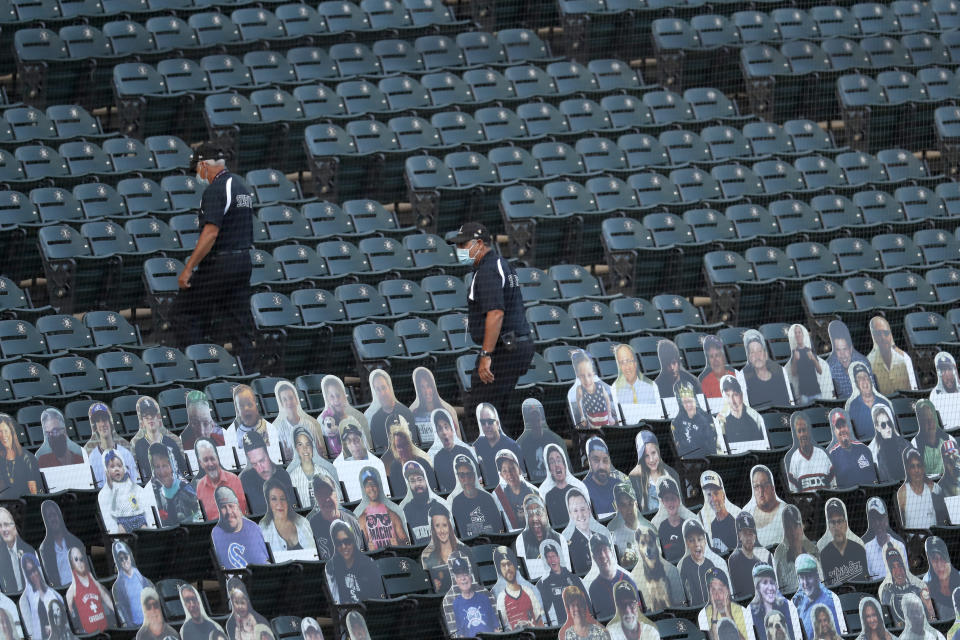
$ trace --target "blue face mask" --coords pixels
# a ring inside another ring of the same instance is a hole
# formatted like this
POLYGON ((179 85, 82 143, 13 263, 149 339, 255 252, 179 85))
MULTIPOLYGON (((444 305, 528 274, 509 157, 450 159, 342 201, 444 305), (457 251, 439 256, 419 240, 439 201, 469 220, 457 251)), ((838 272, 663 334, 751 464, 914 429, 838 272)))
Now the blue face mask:
POLYGON ((195 177, 199 185, 205 188, 206 187, 210 184, 208 180, 202 177, 201 176, 200 172, 198 170, 195 177))
POLYGON ((475 260, 470 254, 471 252, 469 246, 466 248, 457 248, 456 251, 457 258, 459 263, 466 265, 472 265, 475 260))

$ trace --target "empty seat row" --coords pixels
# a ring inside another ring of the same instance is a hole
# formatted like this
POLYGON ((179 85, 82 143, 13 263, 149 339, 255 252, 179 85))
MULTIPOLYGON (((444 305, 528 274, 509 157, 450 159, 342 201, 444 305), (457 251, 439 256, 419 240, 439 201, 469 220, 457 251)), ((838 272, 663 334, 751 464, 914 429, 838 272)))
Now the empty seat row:
POLYGON ((340 205, 329 202, 307 202, 300 208, 286 204, 275 204, 264 206, 257 211, 254 233, 254 243, 259 245, 262 240, 274 243, 291 239, 308 241, 334 238, 353 239, 374 235, 388 236, 409 244, 418 250, 453 254, 453 250, 440 237, 432 236, 427 240, 412 227, 401 226, 394 213, 376 201, 368 199, 349 200, 340 205))
MULTIPOLYGON (((404 177, 399 160, 420 149, 454 144, 488 148, 498 143, 489 141, 481 125, 467 113, 443 112, 432 117, 430 123, 419 117, 394 117, 388 125, 369 120, 350 122, 345 129, 334 123, 311 124, 303 129, 304 146, 316 193, 328 194, 329 199, 352 199, 367 194, 382 201, 399 201, 405 193, 404 177), (391 151, 401 151, 402 158, 383 154, 391 151)), ((656 91, 645 94, 642 99, 624 94, 605 96, 600 104, 588 99, 573 99, 561 102, 559 109, 550 104, 537 102, 519 106, 516 111, 494 107, 477 113, 492 135, 504 135, 510 140, 525 133, 532 143, 543 137, 566 139, 581 137, 588 131, 615 130, 625 131, 637 127, 667 128, 674 122, 708 125, 717 120, 697 120, 697 116, 741 121, 734 104, 722 94, 712 89, 691 89, 687 93, 696 109, 682 97, 673 93, 656 91)), ((228 103, 213 114, 224 127, 238 127, 237 147, 242 167, 264 162, 265 153, 283 155, 276 161, 291 164, 290 170, 297 170, 295 155, 286 147, 281 148, 258 119, 252 105, 247 105, 250 121, 229 120, 236 115, 228 103)), ((568 143, 543 143, 531 145, 532 156, 541 166, 539 172, 541 176, 590 171, 568 143)), ((511 149, 490 152, 500 153, 504 164, 516 165, 510 173, 532 175, 526 160, 509 157, 516 152, 529 156, 528 151, 511 149)), ((583 142, 585 155, 617 153, 612 147, 603 150, 604 140, 583 142)), ((284 121, 285 127, 277 136, 291 136, 305 120, 284 121)), ((406 157, 406 163, 423 164, 433 162, 425 156, 406 157)), ((639 158, 646 155, 645 140, 637 141, 639 158)), ((222 95, 207 98, 207 107, 221 103, 222 95)), ((375 93, 367 91, 359 96, 361 106, 375 93)), ((420 188, 421 180, 415 179, 406 183, 415 189, 420 188)), ((242 96, 233 96, 238 105, 245 106, 242 96)), ((595 164, 603 164, 603 159, 598 156, 595 164)), ((437 229, 428 222, 426 229, 437 229)), ((468 163, 472 156, 462 156, 468 163)))
POLYGON ((18 319, 0 321, 0 360, 4 363, 27 357, 40 362, 69 353, 101 352, 113 348, 142 350, 143 344, 139 329, 119 313, 112 311, 89 311, 80 320, 70 315, 51 314, 37 318, 35 323, 18 319))
MULTIPOLYGON (((242 62, 231 56, 217 55, 205 57, 199 64, 183 59, 162 60, 156 68, 140 63, 125 63, 114 66, 114 84, 119 100, 144 96, 147 100, 193 92, 201 96, 228 88, 237 90, 254 89, 248 94, 251 105, 265 111, 281 100, 273 94, 284 96, 282 102, 299 105, 303 112, 286 114, 287 119, 324 117, 333 118, 361 113, 442 108, 449 105, 523 101, 535 97, 572 97, 580 93, 610 93, 644 88, 639 76, 624 63, 615 60, 597 61, 593 72, 581 67, 571 76, 569 63, 557 63, 544 70, 530 66, 508 67, 503 73, 487 68, 465 71, 462 77, 449 73, 428 74, 421 77, 393 76, 374 82, 361 79, 341 81, 332 89, 316 81, 340 80, 335 62, 316 58, 319 49, 304 48, 291 51, 288 59, 276 52, 257 51, 248 53, 242 62), (275 87, 285 87, 281 94, 275 87)), ((233 109, 242 117, 248 108, 242 102, 233 109)), ((708 108, 697 103, 699 110, 708 108)))
MULTIPOLYGON (((291 94, 273 89, 252 92, 249 99, 239 94, 206 96, 205 103, 208 121, 223 125, 239 122, 353 117, 360 114, 389 115, 404 111, 433 111, 456 104, 469 106, 505 102, 492 93, 503 91, 511 101, 515 94, 509 83, 486 84, 493 72, 482 69, 472 86, 449 73, 445 86, 428 88, 415 79, 402 76, 382 80, 376 85, 366 80, 341 82, 334 91, 321 84, 296 87, 291 94)), ((643 126, 662 126, 677 123, 705 123, 721 120, 737 121, 751 119, 749 115, 741 115, 735 101, 713 88, 691 88, 682 95, 668 91, 647 91, 642 98, 623 94, 615 89, 593 98, 573 97, 558 102, 557 106, 545 102, 516 100, 513 105, 531 136, 558 134, 588 130, 607 130, 643 126)), ((500 117, 504 112, 489 112, 500 117)))
MULTIPOLYGON (((600 210, 633 210, 649 208, 690 209, 701 203, 734 202, 747 199, 760 203, 781 198, 784 194, 813 195, 827 191, 851 193, 872 185, 889 188, 903 182, 930 182, 929 170, 915 156, 901 150, 891 150, 881 158, 860 152, 852 153, 845 166, 823 156, 802 156, 792 164, 780 159, 762 160, 749 166, 729 163, 716 165, 708 171, 697 167, 674 169, 667 175, 651 171, 634 173, 625 179, 607 176, 589 181, 587 190, 572 182, 567 187, 566 212, 600 210)), ((530 154, 519 147, 497 148, 487 156, 471 151, 449 153, 442 158, 417 155, 407 157, 405 173, 415 211, 425 227, 438 222, 440 229, 456 228, 457 210, 447 210, 446 201, 456 203, 467 188, 480 185, 497 188, 488 190, 490 197, 499 198, 499 189, 517 181, 534 184, 567 176, 578 182, 590 176, 585 162, 575 149, 563 143, 538 143, 530 154), (431 211, 417 210, 420 194, 435 194, 431 211), (430 213, 435 219, 430 221, 423 213, 430 213)), ((930 188, 905 188, 899 193, 908 217, 941 218, 949 216, 944 203, 930 188)), ((537 199, 532 192, 519 196, 518 201, 537 199)), ((949 191, 951 182, 942 188, 949 191)), ((490 223, 498 227, 500 221, 490 223)))
MULTIPOLYGON (((15 225, 32 226, 58 222, 76 222, 102 219, 123 220, 150 214, 167 218, 188 211, 196 211, 200 208, 203 186, 191 175, 174 174, 163 177, 159 182, 147 177, 130 177, 118 181, 115 186, 101 182, 84 182, 75 186, 72 192, 60 187, 41 187, 33 189, 27 194, 13 190, 0 191, 0 225, 15 225)), ((245 179, 252 192, 255 207, 278 203, 304 203, 314 199, 302 197, 299 185, 274 169, 259 169, 247 173, 245 179)), ((143 168, 126 168, 125 172, 142 172, 143 168)))
MULTIPOLYGON (((375 78, 387 75, 407 74, 420 78, 418 82, 429 90, 438 91, 450 76, 429 72, 438 70, 420 67, 408 68, 403 66, 402 59, 411 56, 420 57, 411 44, 401 40, 385 40, 374 43, 372 50, 363 44, 344 43, 330 47, 297 47, 286 51, 255 50, 245 53, 242 59, 226 54, 207 55, 197 60, 186 58, 169 58, 159 61, 156 66, 135 64, 114 73, 114 80, 121 94, 156 94, 186 92, 204 93, 229 88, 243 89, 264 86, 290 87, 317 81, 333 82, 361 78, 375 78)), ((593 60, 586 66, 570 62, 551 62, 542 67, 510 61, 502 67, 490 62, 479 65, 486 73, 481 75, 478 68, 464 73, 463 80, 473 87, 485 83, 511 86, 513 90, 505 99, 538 95, 548 96, 607 91, 612 89, 635 90, 645 87, 641 75, 619 60, 593 60)), ((440 104, 451 103, 455 100, 443 100, 440 104)), ((469 101, 482 101, 478 96, 469 101)))
MULTIPOLYGON (((146 64, 180 55, 197 59, 214 53, 242 54, 272 46, 280 51, 260 51, 251 56, 250 68, 274 82, 293 82, 292 67, 284 58, 283 51, 289 48, 302 73, 326 74, 328 65, 341 70, 340 75, 366 73, 381 75, 386 72, 378 59, 364 43, 344 43, 342 37, 333 32, 330 51, 311 46, 325 30, 330 17, 321 16, 308 5, 298 3, 277 7, 284 20, 263 8, 237 8, 229 17, 214 11, 193 14, 186 20, 168 15, 151 18, 143 24, 132 20, 109 21, 101 29, 86 24, 64 26, 58 33, 49 28, 26 28, 17 30, 13 35, 19 93, 35 106, 44 106, 48 103, 74 102, 93 107, 105 106, 113 65, 135 61, 146 64), (281 70, 271 59, 284 60, 281 70)), ((477 65, 469 60, 509 61, 531 59, 550 59, 546 46, 533 32, 515 29, 501 31, 498 39, 487 33, 465 32, 458 37, 462 47, 446 35, 424 35, 411 42, 404 40, 383 40, 374 46, 388 66, 410 57, 421 61, 421 70, 477 65), (446 56, 448 51, 457 51, 453 57, 446 56)), ((217 87, 217 76, 205 77, 195 69, 176 70, 183 65, 162 61, 177 84, 187 84, 199 92, 217 87)), ((210 64, 221 82, 244 82, 244 76, 225 67, 235 59, 224 61, 215 57, 210 64)), ((338 12, 352 3, 324 3, 319 5, 338 12)), ((434 4, 439 10, 450 12, 442 3, 434 4)), ((382 37, 390 32, 370 31, 382 37)), ((400 7, 399 3, 386 3, 395 9, 400 7)), ((252 81, 248 70, 247 85, 252 81)))
POLYGON ((817 242, 793 242, 782 249, 771 246, 758 246, 747 249, 742 257, 730 251, 710 252, 704 256, 704 268, 710 284, 803 278, 817 276, 857 283, 862 296, 873 296, 871 306, 908 306, 922 300, 929 303, 951 303, 960 296, 960 272, 956 267, 960 262, 960 245, 952 234, 936 230, 924 230, 912 238, 899 234, 880 234, 869 240, 854 238, 836 238, 826 246, 817 242), (876 302, 880 293, 884 293, 882 304, 876 302), (877 286, 881 276, 885 287, 877 286), (904 281, 909 284, 909 290, 903 286, 904 281), (929 276, 920 275, 921 269, 929 276))
MULTIPOLYGON (((770 257, 773 265, 784 268, 777 277, 794 278, 820 272, 843 274, 861 271, 880 273, 903 268, 921 272, 956 263, 959 247, 956 234, 940 229, 929 229, 930 220, 915 220, 912 224, 879 222, 881 211, 902 213, 902 205, 884 191, 865 191, 855 195, 862 209, 844 196, 824 195, 807 202, 791 199, 775 200, 764 206, 757 204, 736 204, 725 208, 725 213, 709 208, 692 208, 679 215, 668 213, 649 213, 639 220, 622 217, 606 217, 599 222, 599 238, 613 291, 649 296, 666 287, 688 295, 713 294, 740 261, 729 256, 745 250, 758 257, 770 257), (799 272, 783 251, 789 246, 802 253, 803 269, 799 272), (705 262, 705 255, 721 246, 728 253, 705 262), (867 232, 873 237, 860 237, 866 214, 874 227, 867 232), (653 262, 664 266, 662 271, 644 267, 653 262), (879 202, 881 210, 871 209, 879 202)), ((543 252, 551 260, 551 252, 540 249, 540 238, 551 239, 550 232, 565 222, 569 228, 571 217, 538 217, 532 240, 519 246, 538 265, 543 252)), ((799 299, 788 299, 779 307, 763 297, 774 295, 774 289, 757 290, 758 297, 744 305, 752 311, 751 320, 761 320, 769 316, 789 318, 790 305, 799 299)), ((596 236, 587 232, 587 216, 575 216, 585 221, 578 239, 588 245, 596 243, 596 236)), ((755 281, 772 277, 758 271, 748 277, 755 281)), ((576 249, 568 249, 564 257, 576 255, 576 249)), ((719 304, 717 317, 724 316, 719 304)), ((745 298, 747 294, 741 290, 737 295, 745 298)))
MULTIPOLYGON (((292 48, 306 37, 324 31, 322 20, 308 4, 292 4, 277 8, 286 14, 286 23, 266 9, 247 8, 234 11, 231 18, 216 12, 193 14, 187 21, 170 16, 151 18, 144 25, 134 21, 107 22, 101 30, 88 26, 66 26, 56 33, 49 29, 22 29, 16 32, 17 54, 21 62, 86 58, 101 60, 106 64, 129 61, 131 56, 177 52, 190 60, 226 47, 232 54, 246 52, 245 65, 265 78, 269 70, 270 54, 284 60, 286 48, 300 67, 313 66, 316 74, 328 69, 317 69, 326 62, 340 77, 379 76, 394 73, 419 73, 447 69, 459 69, 484 65, 503 65, 553 60, 545 43, 531 31, 507 30, 495 36, 481 32, 462 32, 454 38, 440 35, 421 36, 412 41, 397 39, 376 40, 370 47, 362 43, 340 42, 327 48, 309 47, 292 48), (278 40, 288 43, 285 47, 251 56, 250 42, 278 40), (313 55, 309 59, 303 49, 313 55)), ((296 83, 290 64, 273 73, 272 83, 296 83)), ((170 64, 165 64, 170 76, 174 74, 170 64)))
MULTIPOLYGON (((75 178, 94 179, 113 184, 122 179, 138 174, 161 175, 188 170, 193 151, 183 140, 174 136, 153 136, 144 143, 134 138, 120 137, 62 142, 57 139, 48 139, 38 145, 18 143, 12 156, 21 162, 23 170, 18 178, 15 165, 5 166, 4 174, 12 180, 32 180, 48 178, 71 180, 75 178), (59 142, 58 147, 48 146, 59 142)), ((28 142, 39 142, 35 138, 28 142)))
POLYGON ((3 109, 0 124, 0 145, 7 146, 35 140, 67 140, 80 138, 90 140, 114 137, 115 133, 105 133, 98 117, 93 116, 80 105, 52 105, 44 111, 31 107, 12 107, 3 109))
MULTIPOLYGON (((364 79, 344 79, 333 89, 322 83, 340 80, 335 64, 318 48, 291 49, 287 57, 268 51, 250 52, 245 58, 251 68, 231 56, 219 55, 204 57, 200 65, 185 59, 161 61, 156 67, 143 63, 121 63, 112 68, 114 89, 122 133, 139 137, 162 133, 178 127, 190 141, 205 133, 195 126, 205 115, 214 123, 228 123, 345 118, 359 114, 390 115, 402 111, 432 111, 459 105, 505 103, 518 104, 537 97, 557 97, 591 93, 598 100, 608 93, 606 108, 615 114, 615 122, 653 123, 655 115, 640 106, 639 98, 621 94, 651 90, 627 64, 616 60, 600 60, 588 68, 567 63, 548 64, 548 71, 532 65, 509 66, 502 72, 488 67, 468 70, 461 75, 447 71, 419 76, 390 76, 375 82, 364 79), (209 95, 212 90, 230 87, 250 95, 209 95)), ((702 98, 696 100, 707 108, 712 99, 702 98)), ((664 108, 673 109, 672 98, 666 98, 664 108)))
POLYGON ((899 39, 886 36, 872 36, 858 41, 844 38, 831 38, 816 43, 800 40, 787 42, 779 48, 768 44, 754 44, 742 47, 739 54, 740 66, 753 113, 777 121, 803 116, 816 120, 840 117, 840 107, 836 95, 836 78, 844 72, 851 73, 860 70, 875 72, 890 69, 913 69, 940 66, 954 68, 960 61, 960 31, 946 31, 939 37, 924 33, 908 34, 899 39))
POLYGON ((875 69, 924 67, 936 65, 956 65, 960 60, 960 39, 955 31, 947 31, 939 37, 922 33, 904 35, 901 39, 884 36, 875 36, 857 41, 844 38, 832 38, 816 43, 801 41, 786 42, 778 48, 772 45, 758 44, 746 46, 741 52, 741 59, 750 75, 793 75, 851 69, 875 69))
POLYGON ((195 210, 199 207, 203 189, 192 176, 174 175, 163 178, 160 183, 148 178, 127 178, 118 182, 115 188, 103 183, 90 182, 77 185, 72 191, 59 187, 43 187, 32 189, 27 196, 18 191, 0 191, 0 224, 30 226, 67 222, 81 222, 104 219, 121 221, 150 214, 169 216, 195 210))
POLYGON ((610 130, 612 124, 599 105, 589 100, 565 100, 557 107, 544 103, 528 103, 513 110, 502 107, 486 107, 471 114, 459 111, 445 111, 433 114, 429 120, 418 116, 391 117, 387 123, 363 119, 350 121, 343 125, 328 123, 311 126, 306 129, 308 151, 315 157, 462 147, 485 151, 508 142, 529 149, 548 138, 573 143, 589 170, 624 171, 652 166, 681 166, 693 163, 711 164, 730 158, 756 159, 781 154, 788 156, 815 150, 836 152, 832 138, 811 122, 794 121, 786 124, 786 128, 766 123, 752 123, 743 128, 752 138, 745 137, 741 130, 725 125, 708 126, 699 133, 668 128, 658 138, 649 134, 626 133, 613 140, 594 135, 603 129, 610 130))
POLYGON ((171 347, 154 346, 134 351, 107 351, 95 356, 95 360, 73 353, 40 360, 34 356, 43 354, 24 353, 30 360, 13 360, 0 367, 0 377, 8 386, 12 396, 0 398, 0 402, 20 402, 39 399, 49 400, 81 395, 108 400, 137 389, 147 388, 153 391, 179 383, 196 384, 201 381, 209 382, 219 378, 238 382, 251 380, 253 376, 245 374, 238 360, 221 346, 210 344, 188 346, 185 352, 171 347))
POLYGON ((835 37, 854 38, 882 35, 899 35, 912 32, 928 32, 935 33, 960 27, 960 5, 954 0, 935 0, 929 3, 922 3, 911 0, 898 0, 889 4, 873 3, 859 3, 849 7, 830 5, 815 6, 806 10, 793 7, 778 8, 768 12, 756 11, 738 11, 729 16, 705 13, 693 16, 686 20, 679 18, 660 19, 653 23, 652 34, 654 45, 659 51, 684 50, 725 46, 734 47, 756 43, 777 43, 790 40, 817 40, 835 37))
MULTIPOLYGON (((860 191, 850 197, 837 194, 818 195, 807 201, 789 198, 771 200, 765 204, 731 204, 723 210, 708 208, 688 208, 682 213, 647 213, 641 221, 630 218, 607 217, 602 223, 612 232, 624 233, 641 246, 670 246, 677 244, 714 242, 734 246, 752 243, 781 244, 795 240, 798 235, 825 242, 838 236, 861 235, 866 227, 868 233, 876 234, 894 230, 924 235, 924 244, 947 241, 942 235, 952 236, 951 232, 929 228, 930 223, 956 218, 958 214, 956 197, 960 195, 960 185, 952 182, 938 185, 939 193, 926 187, 900 187, 893 195, 882 191, 860 191)), ((572 182, 555 182, 545 185, 542 190, 527 185, 508 187, 501 192, 500 206, 506 223, 528 219, 537 220, 537 226, 548 226, 554 218, 557 224, 572 224, 568 216, 627 209, 603 198, 604 178, 589 180, 586 187, 572 182)))
MULTIPOLYGON (((453 12, 445 5, 424 0, 363 0, 358 4, 348 1, 323 1, 314 6, 297 3, 285 4, 277 7, 277 17, 285 26, 306 20, 299 7, 307 7, 311 20, 308 25, 312 34, 359 32, 434 26, 457 23, 453 12)), ((0 22, 14 26, 30 25, 36 21, 51 23, 79 18, 95 18, 137 16, 169 17, 170 13, 188 15, 198 11, 229 10, 250 12, 237 16, 246 19, 239 22, 251 22, 250 16, 260 8, 247 0, 227 0, 220 2, 209 0, 102 0, 94 2, 89 0, 4 0, 0 16, 0 22)))
POLYGON ((855 148, 870 151, 895 143, 913 150, 923 150, 931 147, 936 133, 940 141, 951 136, 942 126, 951 121, 951 116, 956 110, 954 104, 960 88, 960 79, 948 69, 933 66, 918 70, 915 76, 907 71, 887 71, 873 76, 859 73, 842 75, 836 80, 836 91, 849 139, 855 148))
MULTIPOLYGON (((362 119, 340 124, 323 124, 313 128, 312 132, 324 134, 307 141, 316 156, 392 151, 406 151, 466 145, 475 150, 509 142, 528 148, 545 137, 573 142, 590 170, 621 171, 652 166, 682 166, 690 163, 707 165, 734 158, 747 160, 821 152, 831 154, 844 149, 837 146, 831 135, 810 121, 794 120, 781 125, 763 122, 748 122, 742 129, 726 124, 708 126, 700 130, 666 129, 658 136, 639 133, 625 133, 614 140, 594 135, 605 129, 612 129, 611 113, 591 100, 571 99, 554 106, 546 103, 527 103, 514 110, 503 107, 485 107, 472 114, 460 111, 442 111, 427 118, 418 116, 400 116, 391 118, 385 123, 362 119), (322 148, 328 142, 343 146, 340 151, 322 148)), ((737 120, 732 103, 716 100, 713 113, 700 104, 695 111, 705 125, 711 117, 737 120)), ((620 96, 607 96, 602 103, 609 105, 622 101, 620 96)))
MULTIPOLYGON (((301 244, 273 245, 272 252, 265 249, 251 249, 252 270, 250 284, 260 290, 287 292, 300 288, 313 286, 332 289, 339 285, 353 283, 374 284, 386 278, 402 277, 419 279, 431 274, 451 273, 462 274, 465 269, 456 260, 452 247, 430 235, 412 234, 405 237, 403 242, 380 236, 361 238, 356 244, 342 240, 330 239, 320 242, 314 247, 301 244)), ((153 257, 140 262, 140 270, 147 287, 148 298, 155 294, 175 294, 178 290, 176 280, 184 265, 175 258, 153 257)), ((82 256, 83 248, 77 250, 82 256)))
POLYGON ((748 324, 758 321, 782 321, 790 323, 803 314, 807 314, 807 324, 822 340, 826 340, 829 321, 838 316, 833 311, 842 310, 851 315, 839 317, 856 330, 858 341, 868 340, 867 321, 879 311, 899 330, 906 311, 919 310, 952 314, 960 297, 960 274, 955 261, 929 267, 917 264, 921 250, 906 236, 875 237, 873 243, 853 238, 834 239, 827 248, 818 243, 793 243, 782 250, 776 247, 751 247, 743 255, 728 250, 710 251, 703 256, 703 269, 711 302, 711 318, 732 323, 748 324), (901 265, 893 271, 877 267, 901 265))

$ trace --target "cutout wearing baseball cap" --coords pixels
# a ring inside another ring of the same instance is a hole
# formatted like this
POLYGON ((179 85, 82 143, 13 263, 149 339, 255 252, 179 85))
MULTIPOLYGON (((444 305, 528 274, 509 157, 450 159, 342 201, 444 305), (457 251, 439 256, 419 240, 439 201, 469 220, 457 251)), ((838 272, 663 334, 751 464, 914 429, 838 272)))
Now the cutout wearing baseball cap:
POLYGON ((868 499, 866 506, 869 517, 870 512, 875 512, 884 515, 888 514, 886 506, 881 498, 875 496, 868 499))
POLYGON ((719 474, 713 471, 705 471, 701 476, 701 488, 706 489, 711 487, 719 489, 723 489, 723 484, 719 474))
POLYGON ((713 580, 717 580, 721 582, 729 589, 729 582, 727 576, 723 571, 716 567, 712 567, 706 571, 704 575, 704 584, 707 585, 713 580))
POLYGON ((870 373, 866 365, 861 362, 855 362, 852 366, 851 372, 854 379, 861 373, 866 374, 869 378, 870 373))
POLYGON ((951 354, 947 352, 939 352, 935 358, 935 365, 938 370, 947 370, 955 368, 956 366, 955 362, 951 354))
POLYGON ((776 580, 776 575, 773 567, 765 563, 759 563, 752 568, 752 577, 755 579, 762 577, 768 577, 776 580))
POLYGON ((100 414, 104 415, 106 419, 110 420, 110 412, 108 408, 104 403, 100 402, 96 402, 90 405, 88 412, 91 421, 95 420, 100 414))
POLYGON ((624 605, 638 602, 639 600, 636 588, 631 584, 625 580, 619 580, 614 587, 614 600, 618 609, 622 609, 624 605))
POLYGON ((798 555, 795 561, 796 574, 815 572, 819 573, 818 565, 816 559, 808 554, 804 553, 798 555))
POLYGON ((661 497, 667 494, 673 495, 679 497, 679 489, 675 481, 671 478, 663 478, 658 481, 658 493, 661 497))
POLYGON ((746 511, 741 511, 737 516, 735 521, 737 532, 747 529, 753 530, 756 533, 756 525, 754 517, 752 514, 746 511))
POLYGON ((471 569, 469 559, 461 553, 456 552, 449 557, 448 564, 449 569, 453 575, 470 573, 471 569))
POLYGON ((154 399, 147 396, 142 396, 137 400, 136 409, 139 415, 160 415, 160 410, 159 406, 154 399))
POLYGON ((682 524, 682 531, 684 539, 688 540, 694 536, 702 536, 706 537, 705 531, 699 521, 694 519, 689 519, 682 524))
POLYGON ((943 539, 937 536, 933 536, 926 539, 925 544, 925 550, 928 556, 936 554, 949 562, 950 558, 946 543, 943 539))
POLYGON ((245 453, 261 448, 266 448, 266 443, 258 431, 248 431, 243 437, 243 448, 245 453))

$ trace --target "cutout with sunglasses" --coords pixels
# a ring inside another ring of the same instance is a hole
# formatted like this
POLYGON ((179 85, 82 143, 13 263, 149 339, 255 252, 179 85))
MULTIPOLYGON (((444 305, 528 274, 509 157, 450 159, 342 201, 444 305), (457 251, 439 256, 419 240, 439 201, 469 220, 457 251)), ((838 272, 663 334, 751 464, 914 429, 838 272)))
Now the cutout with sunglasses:
POLYGON ((870 321, 870 329, 873 342, 873 349, 866 355, 877 382, 877 387, 882 394, 888 395, 907 390, 917 390, 916 378, 911 357, 904 351, 895 345, 891 327, 888 321, 883 316, 875 316, 870 321))
POLYGON ((141 599, 144 616, 143 624, 135 636, 135 640, 179 640, 179 635, 165 620, 159 595, 153 587, 145 587, 141 593, 141 599))
POLYGON ((46 581, 43 575, 38 557, 32 553, 25 553, 20 557, 21 571, 25 578, 25 585, 19 600, 20 616, 23 622, 26 635, 33 640, 45 640, 49 635, 51 626, 48 615, 48 607, 53 601, 61 604, 64 621, 68 620, 62 596, 46 581))
POLYGON ((126 627, 140 627, 144 621, 143 611, 140 596, 143 589, 154 587, 153 583, 143 575, 135 565, 132 552, 127 544, 120 540, 115 540, 112 546, 112 551, 117 577, 112 588, 112 593, 118 619, 121 626, 126 627))

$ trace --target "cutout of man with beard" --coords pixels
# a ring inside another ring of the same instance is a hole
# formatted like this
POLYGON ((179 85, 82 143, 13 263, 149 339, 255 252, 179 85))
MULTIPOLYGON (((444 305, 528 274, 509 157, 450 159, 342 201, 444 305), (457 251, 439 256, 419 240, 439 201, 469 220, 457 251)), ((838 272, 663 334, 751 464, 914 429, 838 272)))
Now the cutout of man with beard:
POLYGON ((903 606, 904 598, 908 595, 912 595, 918 598, 923 603, 924 611, 926 618, 931 620, 936 618, 933 602, 927 587, 921 580, 910 574, 906 566, 904 558, 894 545, 888 544, 885 550, 885 558, 888 569, 887 577, 881 584, 878 590, 879 601, 890 608, 892 618, 899 622, 905 622, 906 616, 903 606))
POLYGON ((815 608, 819 606, 826 606, 833 616, 834 626, 841 633, 846 633, 846 628, 839 599, 835 594, 824 586, 820 579, 820 570, 817 560, 809 554, 803 553, 797 556, 795 563, 795 569, 799 582, 800 588, 793 597, 792 601, 796 608, 807 638, 815 638, 814 617, 815 608))
POLYGON ((211 637, 211 633, 223 632, 219 625, 208 616, 196 588, 189 584, 184 584, 179 587, 180 598, 184 611, 187 615, 180 631, 181 640, 207 640, 211 637))
POLYGON ((868 576, 868 566, 864 547, 858 536, 850 533, 848 523, 846 509, 842 501, 836 498, 830 498, 825 505, 827 532, 821 539, 818 545, 826 583, 832 585, 864 579, 868 576))
POLYGON ((944 351, 935 355, 935 363, 938 379, 937 384, 931 392, 929 398, 936 408, 945 429, 949 431, 960 428, 960 386, 958 382, 957 366, 953 356, 949 353, 944 351))
POLYGON ((409 545, 409 541, 403 516, 399 508, 384 496, 382 479, 377 470, 371 467, 365 467, 360 473, 360 482, 364 492, 364 498, 354 511, 371 551, 391 546, 409 545))
POLYGON ((614 598, 617 612, 606 628, 611 640, 659 640, 660 634, 655 624, 640 612, 640 605, 639 598, 636 588, 627 581, 620 581, 614 585, 614 598))
POLYGON ((413 537, 413 544, 424 544, 430 537, 429 511, 433 505, 441 504, 435 495, 431 491, 422 467, 417 461, 408 461, 403 468, 403 472, 408 488, 407 496, 400 504, 413 537))
POLYGON ((519 574, 516 557, 510 549, 504 546, 499 546, 494 550, 493 557, 494 566, 500 579, 494 586, 492 591, 496 601, 496 608, 507 630, 531 627, 544 627, 545 623, 543 608, 538 592, 519 574))
POLYGON ((526 517, 526 525, 521 535, 517 538, 516 543, 518 555, 525 557, 528 575, 532 579, 537 579, 546 574, 548 570, 540 555, 541 544, 546 540, 551 540, 557 543, 562 550, 562 557, 569 558, 567 544, 563 537, 552 529, 542 499, 537 495, 531 494, 526 497, 523 504, 526 517))

